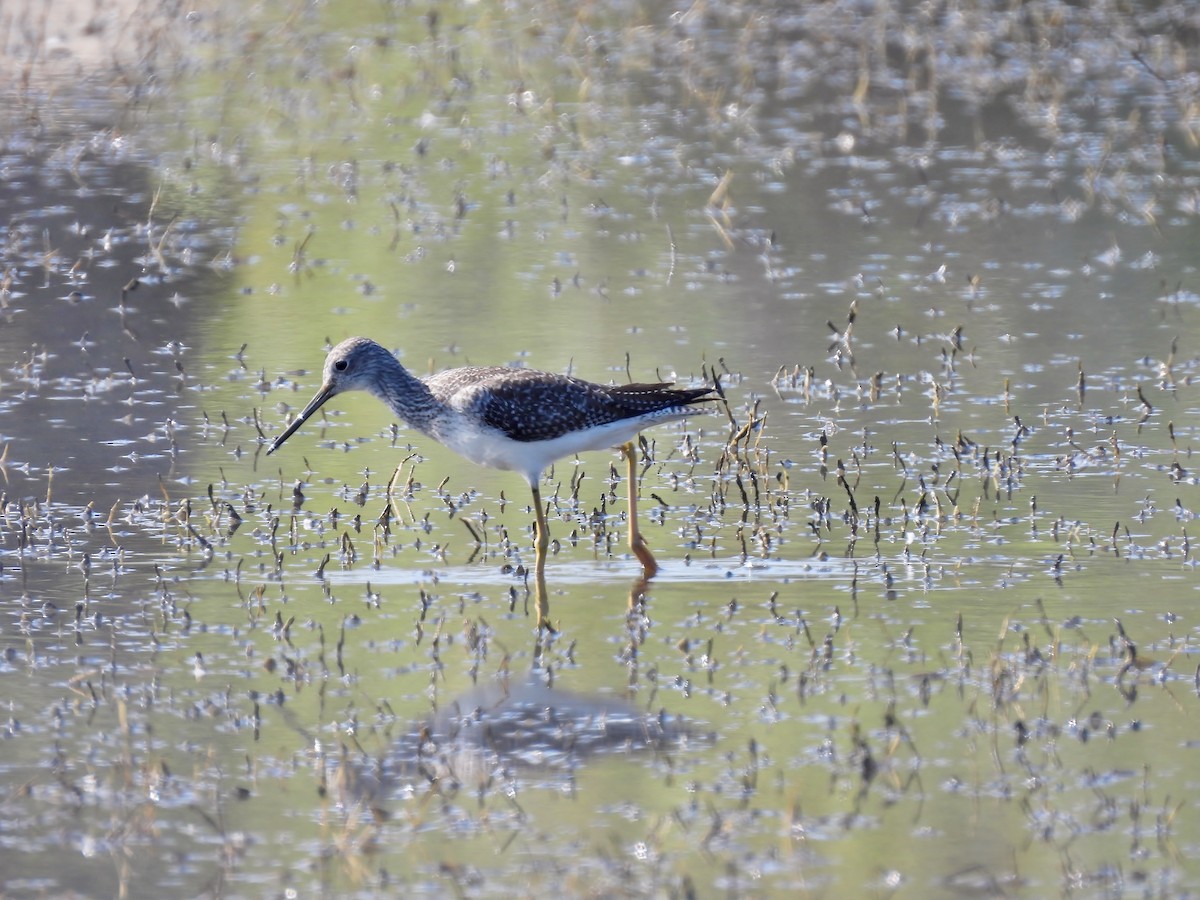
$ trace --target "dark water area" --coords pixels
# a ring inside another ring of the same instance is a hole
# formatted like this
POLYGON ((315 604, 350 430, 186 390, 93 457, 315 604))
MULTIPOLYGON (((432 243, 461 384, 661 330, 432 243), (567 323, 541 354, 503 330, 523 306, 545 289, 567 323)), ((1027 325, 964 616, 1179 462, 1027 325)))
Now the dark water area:
POLYGON ((207 264, 221 251, 222 234, 208 223, 178 219, 165 210, 160 222, 146 216, 154 200, 153 174, 144 162, 123 159, 120 137, 99 130, 88 141, 60 147, 54 155, 39 155, 33 147, 9 147, 0 199, 9 217, 4 253, 8 284, 3 346, 10 365, 6 414, 21 420, 23 428, 8 436, 8 465, 44 489, 52 466, 71 503, 116 501, 131 470, 142 479, 159 475, 173 481, 173 455, 177 450, 176 427, 191 428, 186 339, 200 327, 195 318, 219 312, 223 278, 207 264), (112 471, 109 483, 95 483, 94 472, 112 471), (50 446, 67 450, 47 455, 50 446))
POLYGON ((584 8, 314 4, 284 9, 95 9, 88 29, 14 13, 3 28, 0 273, 0 867, 4 896, 506 896, 551 890, 566 896, 1194 896, 1200 823, 1192 809, 1197 703, 1195 532, 1200 174, 1196 12, 1189 6, 736 4, 665 7, 613 1, 584 8), (543 584, 532 574, 534 510, 520 476, 476 467, 408 428, 370 397, 338 396, 268 458, 265 450, 317 388, 326 349, 353 334, 372 336, 419 373, 470 363, 522 365, 605 382, 720 383, 727 401, 710 414, 647 430, 637 475, 641 527, 663 570, 647 582, 627 547, 626 468, 615 450, 558 461, 541 482, 553 541, 543 584), (137 22, 132 55, 85 52, 116 21, 137 22))

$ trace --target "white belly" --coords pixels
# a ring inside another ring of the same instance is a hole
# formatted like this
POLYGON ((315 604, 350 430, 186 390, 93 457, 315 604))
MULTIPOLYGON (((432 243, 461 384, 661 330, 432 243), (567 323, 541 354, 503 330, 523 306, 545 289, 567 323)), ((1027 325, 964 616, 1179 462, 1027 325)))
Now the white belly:
POLYGON ((515 441, 498 431, 464 427, 457 421, 439 423, 434 438, 464 457, 478 464, 492 468, 516 471, 524 475, 531 486, 536 486, 542 473, 556 460, 585 451, 621 446, 635 436, 642 428, 651 423, 635 420, 625 420, 576 432, 572 432, 550 440, 533 442, 515 441))

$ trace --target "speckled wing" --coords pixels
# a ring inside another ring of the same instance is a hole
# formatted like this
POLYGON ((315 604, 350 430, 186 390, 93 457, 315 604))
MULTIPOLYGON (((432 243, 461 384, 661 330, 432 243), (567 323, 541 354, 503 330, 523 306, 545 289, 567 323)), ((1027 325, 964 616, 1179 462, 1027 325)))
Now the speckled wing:
POLYGON ((512 440, 526 442, 550 440, 566 434, 629 419, 665 420, 687 416, 691 405, 708 398, 711 388, 673 389, 669 383, 604 386, 567 376, 537 371, 500 367, 465 367, 430 376, 426 382, 438 398, 508 436, 512 440))

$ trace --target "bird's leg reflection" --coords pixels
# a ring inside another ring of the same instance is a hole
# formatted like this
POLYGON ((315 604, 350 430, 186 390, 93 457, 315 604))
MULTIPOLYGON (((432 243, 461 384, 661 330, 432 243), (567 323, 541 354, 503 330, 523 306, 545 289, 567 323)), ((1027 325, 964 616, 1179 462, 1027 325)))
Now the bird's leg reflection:
POLYGON ((650 576, 643 574, 634 580, 630 588, 628 598, 628 611, 632 613, 644 606, 651 576, 650 576))
POLYGON ((632 552, 643 565, 643 578, 648 579, 653 577, 658 573, 659 566, 641 534, 638 524, 637 507, 637 456, 634 441, 628 441, 620 449, 627 463, 629 498, 629 545, 632 552))

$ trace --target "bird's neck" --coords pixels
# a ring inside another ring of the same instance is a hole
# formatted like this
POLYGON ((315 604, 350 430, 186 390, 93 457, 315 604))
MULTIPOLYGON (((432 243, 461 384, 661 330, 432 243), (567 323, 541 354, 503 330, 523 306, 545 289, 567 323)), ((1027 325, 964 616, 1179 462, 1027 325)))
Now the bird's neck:
POLYGON ((432 423, 440 408, 439 403, 428 386, 397 361, 393 370, 388 377, 373 385, 369 390, 390 408, 395 415, 413 428, 425 434, 430 434, 432 423))

